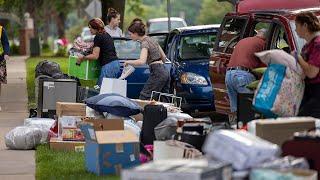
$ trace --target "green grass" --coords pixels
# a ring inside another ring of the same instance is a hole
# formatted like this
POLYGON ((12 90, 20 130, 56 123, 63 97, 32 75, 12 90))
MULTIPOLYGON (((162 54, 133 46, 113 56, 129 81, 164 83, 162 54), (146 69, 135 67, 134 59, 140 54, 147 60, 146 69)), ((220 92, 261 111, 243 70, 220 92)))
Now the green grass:
POLYGON ((57 180, 55 179, 64 180, 62 179, 70 180, 74 179, 79 180, 87 180, 85 179, 91 180, 100 179, 117 180, 121 177, 113 176, 98 176, 94 174, 86 172, 85 164, 84 153, 78 152, 62 152, 54 151, 49 149, 48 145, 41 145, 37 147, 36 154, 36 179, 39 180, 57 180))
MULTIPOLYGON (((49 149, 48 145, 42 145, 37 147, 36 152, 36 179, 42 180, 53 179, 53 180, 60 179, 72 180, 73 179, 85 179, 83 180, 90 179, 120 179, 119 177, 113 176, 97 176, 94 174, 87 172, 85 166, 84 153, 68 152, 62 152, 54 151, 49 149)), ((36 108, 35 99, 35 88, 34 84, 35 72, 35 67, 40 61, 47 60, 53 61, 59 63, 61 68, 62 72, 67 73, 68 65, 68 57, 51 57, 44 56, 40 57, 34 57, 27 59, 26 63, 27 73, 27 77, 28 105, 29 108, 36 108)), ((82 86, 87 86, 92 87, 95 83, 95 81, 81 81, 82 86)))
MULTIPOLYGON (((27 81, 28 101, 28 108, 34 108, 36 107, 35 98, 35 90, 34 92, 35 86, 34 82, 35 76, 35 68, 38 63, 44 60, 48 60, 50 61, 57 62, 60 66, 61 69, 63 73, 67 73, 68 67, 68 58, 66 57, 54 57, 46 56, 42 56, 40 57, 32 57, 27 59, 26 63, 27 73, 27 78, 26 76, 27 81)), ((84 86, 92 87, 95 85, 95 81, 87 81, 81 80, 81 85, 84 86)))

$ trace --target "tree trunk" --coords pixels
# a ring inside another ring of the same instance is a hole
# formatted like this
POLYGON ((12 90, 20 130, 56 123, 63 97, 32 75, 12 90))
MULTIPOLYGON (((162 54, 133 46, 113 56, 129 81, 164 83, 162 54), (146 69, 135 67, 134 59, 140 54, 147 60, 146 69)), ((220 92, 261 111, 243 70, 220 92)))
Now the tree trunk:
POLYGON ((58 37, 60 38, 64 38, 65 36, 65 25, 66 15, 63 13, 58 13, 58 15, 56 17, 56 21, 57 29, 58 37))
POLYGON ((107 23, 107 16, 108 8, 112 8, 111 7, 115 9, 119 12, 121 16, 121 20, 120 25, 119 25, 122 30, 123 26, 124 17, 125 7, 125 0, 101 0, 102 8, 102 19, 106 25, 107 23))

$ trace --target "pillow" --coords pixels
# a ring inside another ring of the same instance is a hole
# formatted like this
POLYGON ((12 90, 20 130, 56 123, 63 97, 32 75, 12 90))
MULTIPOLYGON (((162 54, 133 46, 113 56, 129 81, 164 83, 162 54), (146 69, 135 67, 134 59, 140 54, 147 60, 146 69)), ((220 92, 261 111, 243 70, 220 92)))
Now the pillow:
POLYGON ((110 93, 108 94, 102 94, 95 96, 89 98, 85 100, 85 103, 91 108, 99 112, 107 112, 117 116, 123 117, 127 117, 138 114, 141 112, 141 107, 133 101, 126 97, 120 95, 118 94, 110 93))
POLYGON ((261 61, 267 65, 270 64, 281 64, 287 67, 288 67, 304 78, 304 76, 305 76, 303 71, 299 64, 300 63, 297 63, 294 57, 290 54, 289 54, 282 50, 276 49, 272 49, 274 50, 268 50, 256 53, 255 54, 261 61))

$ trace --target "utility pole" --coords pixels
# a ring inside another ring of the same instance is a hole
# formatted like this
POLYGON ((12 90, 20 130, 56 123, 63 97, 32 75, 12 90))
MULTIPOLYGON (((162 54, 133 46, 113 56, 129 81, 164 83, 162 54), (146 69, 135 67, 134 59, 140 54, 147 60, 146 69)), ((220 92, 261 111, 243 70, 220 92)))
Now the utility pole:
POLYGON ((167 0, 167 7, 168 21, 168 32, 172 31, 171 30, 171 7, 170 0, 167 0))

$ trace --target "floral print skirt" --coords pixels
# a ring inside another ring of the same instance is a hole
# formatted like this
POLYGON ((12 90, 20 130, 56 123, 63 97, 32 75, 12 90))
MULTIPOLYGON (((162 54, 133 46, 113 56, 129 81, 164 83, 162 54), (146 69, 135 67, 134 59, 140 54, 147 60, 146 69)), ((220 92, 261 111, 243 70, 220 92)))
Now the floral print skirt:
POLYGON ((7 76, 6 65, 6 61, 4 60, 0 60, 0 84, 6 84, 7 82, 7 76))

